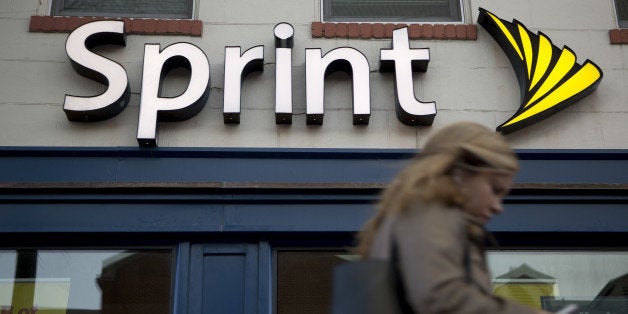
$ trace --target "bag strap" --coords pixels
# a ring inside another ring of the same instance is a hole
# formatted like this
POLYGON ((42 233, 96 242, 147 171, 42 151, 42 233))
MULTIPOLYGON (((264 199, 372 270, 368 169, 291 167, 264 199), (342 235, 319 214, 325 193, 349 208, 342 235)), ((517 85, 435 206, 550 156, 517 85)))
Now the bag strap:
POLYGON ((407 300, 404 286, 403 281, 398 253, 397 241, 395 239, 394 229, 392 233, 390 261, 392 268, 395 287, 399 302, 400 308, 403 313, 410 314, 415 313, 411 306, 407 300))
POLYGON ((472 276, 472 272, 470 252, 470 246, 472 242, 479 246, 482 252, 484 252, 485 243, 486 241, 495 247, 498 247, 499 245, 496 239, 493 234, 484 228, 483 226, 473 225, 473 223, 468 223, 466 227, 467 236, 464 243, 463 252, 463 263, 465 271, 465 280, 469 283, 473 283, 472 276), (481 232, 481 238, 478 238, 479 235, 478 232, 481 232))
POLYGON ((470 247, 470 240, 468 236, 466 236, 464 241, 463 248, 463 263, 465 274, 465 280, 469 285, 473 282, 471 274, 472 270, 471 268, 470 247))

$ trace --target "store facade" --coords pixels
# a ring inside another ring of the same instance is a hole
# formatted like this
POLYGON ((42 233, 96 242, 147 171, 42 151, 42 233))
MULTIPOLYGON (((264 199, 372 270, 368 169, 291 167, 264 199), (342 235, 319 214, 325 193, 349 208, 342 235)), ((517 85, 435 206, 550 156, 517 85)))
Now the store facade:
MULTIPOLYGON (((521 76, 501 43, 478 22, 482 7, 507 22, 517 21, 533 34, 543 33, 559 51, 567 45, 581 67, 590 59, 602 73, 594 87, 548 116, 528 122, 506 135, 522 160, 522 170, 506 203, 506 211, 488 225, 501 244, 488 252, 496 292, 534 306, 552 309, 573 301, 592 311, 621 312, 627 304, 620 285, 628 270, 628 143, 624 135, 628 89, 628 52, 625 48, 625 1, 552 1, 448 1, 450 15, 422 16, 393 24, 389 17, 355 17, 351 2, 315 1, 248 3, 163 0, 156 12, 137 13, 132 5, 112 15, 124 22, 57 16, 91 16, 113 8, 90 6, 89 0, 75 7, 62 1, 13 1, 0 6, 1 39, 0 120, 0 303, 3 313, 32 313, 52 310, 66 313, 325 313, 329 307, 330 275, 334 265, 351 260, 352 236, 372 214, 379 193, 421 146, 430 132, 454 121, 470 120, 495 128, 524 112, 521 76)), ((365 11, 380 12, 375 3, 365 11)))

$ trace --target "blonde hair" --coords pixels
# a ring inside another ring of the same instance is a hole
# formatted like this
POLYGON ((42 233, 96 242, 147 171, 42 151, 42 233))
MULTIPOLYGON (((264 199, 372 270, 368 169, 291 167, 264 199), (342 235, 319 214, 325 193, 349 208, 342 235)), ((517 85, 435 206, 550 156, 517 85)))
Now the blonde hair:
POLYGON ((367 256, 375 234, 381 223, 387 215, 400 213, 418 202, 426 204, 433 203, 439 203, 446 206, 454 206, 461 207, 466 200, 466 196, 458 189, 451 175, 453 170, 457 168, 469 171, 491 171, 508 174, 515 174, 519 169, 519 164, 515 153, 510 147, 503 136, 479 124, 470 122, 459 122, 447 126, 436 132, 430 137, 421 151, 409 165, 402 170, 383 192, 379 201, 377 214, 367 222, 362 230, 358 235, 358 253, 367 256))

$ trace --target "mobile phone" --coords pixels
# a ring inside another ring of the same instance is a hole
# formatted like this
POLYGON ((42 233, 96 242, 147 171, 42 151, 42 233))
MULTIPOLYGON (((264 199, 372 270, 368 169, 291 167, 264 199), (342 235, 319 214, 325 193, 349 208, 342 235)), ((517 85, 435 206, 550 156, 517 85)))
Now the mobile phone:
POLYGON ((575 313, 578 308, 578 306, 574 304, 570 304, 560 309, 559 311, 555 312, 555 314, 570 314, 575 313))

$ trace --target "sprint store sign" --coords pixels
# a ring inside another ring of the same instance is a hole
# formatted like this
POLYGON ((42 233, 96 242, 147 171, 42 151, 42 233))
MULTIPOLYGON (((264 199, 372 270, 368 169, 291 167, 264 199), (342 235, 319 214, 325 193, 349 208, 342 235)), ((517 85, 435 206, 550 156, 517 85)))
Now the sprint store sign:
MULTIPOLYGON (((481 8, 477 21, 496 41, 508 57, 517 76, 521 93, 521 104, 513 116, 496 129, 502 133, 510 133, 540 121, 580 100, 596 90, 602 78, 602 70, 588 59, 582 64, 577 64, 575 53, 568 47, 558 48, 541 32, 534 34, 518 21, 508 22, 481 8)), ((145 44, 137 137, 140 146, 157 146, 157 121, 186 121, 200 112, 207 102, 210 89, 210 65, 207 57, 201 49, 190 43, 181 42, 164 47, 159 44, 145 44), (165 74, 178 67, 188 68, 191 73, 188 86, 184 93, 174 98, 160 97, 160 90, 165 74)), ((127 73, 122 65, 92 52, 94 47, 106 44, 125 46, 124 22, 120 21, 99 21, 83 25, 69 35, 66 44, 66 52, 77 73, 106 85, 107 89, 104 93, 91 97, 66 95, 63 108, 69 121, 99 121, 111 118, 124 110, 129 101, 131 93, 127 73)), ((371 110, 368 60, 362 52, 352 47, 340 47, 323 54, 320 48, 305 48, 306 124, 322 125, 324 116, 324 81, 326 76, 335 71, 347 72, 352 78, 353 125, 368 124, 371 110)), ((412 72, 427 72, 430 56, 428 48, 410 49, 407 27, 394 30, 390 49, 380 49, 379 72, 394 72, 395 106, 398 120, 405 125, 431 125, 437 113, 436 102, 416 100, 412 72)), ((225 47, 224 94, 223 118, 226 124, 240 124, 240 104, 242 80, 250 73, 264 70, 264 46, 257 46, 242 52, 240 47, 225 47)), ((280 23, 274 28, 276 71, 275 112, 277 124, 292 124, 292 54, 294 30, 290 24, 280 23)))

